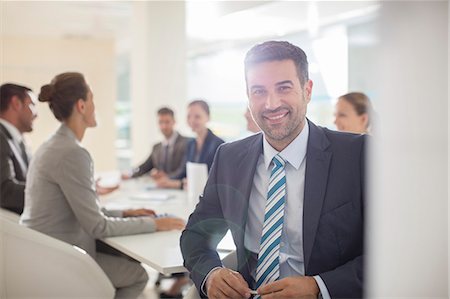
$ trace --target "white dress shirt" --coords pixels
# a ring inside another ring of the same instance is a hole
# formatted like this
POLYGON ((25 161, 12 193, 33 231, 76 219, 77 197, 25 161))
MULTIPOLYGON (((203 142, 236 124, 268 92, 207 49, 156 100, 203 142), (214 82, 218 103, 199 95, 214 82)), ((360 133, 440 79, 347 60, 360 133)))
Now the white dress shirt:
POLYGON ((174 145, 179 134, 175 131, 173 131, 172 135, 168 138, 164 138, 161 143, 162 143, 162 146, 169 146, 169 148, 173 148, 174 145))
POLYGON ((161 157, 160 161, 161 161, 162 164, 167 159, 167 163, 169 161, 170 157, 172 157, 175 145, 175 143, 178 137, 178 132, 174 131, 173 131, 172 135, 168 138, 164 138, 161 143, 162 144, 161 157), (167 152, 165 151, 166 147, 168 147, 168 148, 167 152), (167 153, 167 158, 165 156, 167 153))

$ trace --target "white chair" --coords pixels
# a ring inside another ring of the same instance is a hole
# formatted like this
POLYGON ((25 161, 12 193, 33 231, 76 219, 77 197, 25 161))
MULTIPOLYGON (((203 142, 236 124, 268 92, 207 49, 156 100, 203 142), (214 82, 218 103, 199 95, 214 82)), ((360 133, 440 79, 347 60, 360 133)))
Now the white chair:
POLYGON ((115 290, 106 275, 94 260, 82 250, 74 246, 20 225, 3 217, 3 212, 0 221, 0 298, 114 298, 115 290))
MULTIPOLYGON (((222 261, 223 266, 230 269, 235 270, 237 269, 237 256, 236 251, 232 251, 232 252, 223 258, 222 261)), ((187 299, 200 299, 200 297, 198 291, 195 286, 196 285, 192 285, 189 289, 185 296, 182 298, 187 299)))
POLYGON ((0 209, 0 218, 15 222, 15 223, 19 223, 20 217, 19 215, 15 213, 5 209, 1 208, 0 209))

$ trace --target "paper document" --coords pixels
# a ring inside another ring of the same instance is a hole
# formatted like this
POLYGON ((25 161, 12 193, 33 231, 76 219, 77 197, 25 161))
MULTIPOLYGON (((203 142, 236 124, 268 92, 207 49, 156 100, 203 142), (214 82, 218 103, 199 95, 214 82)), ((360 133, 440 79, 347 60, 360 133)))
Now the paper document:
POLYGON ((161 201, 165 201, 169 199, 174 197, 174 195, 172 195, 164 193, 157 193, 143 192, 141 193, 133 194, 129 196, 130 199, 135 200, 142 200, 161 201))

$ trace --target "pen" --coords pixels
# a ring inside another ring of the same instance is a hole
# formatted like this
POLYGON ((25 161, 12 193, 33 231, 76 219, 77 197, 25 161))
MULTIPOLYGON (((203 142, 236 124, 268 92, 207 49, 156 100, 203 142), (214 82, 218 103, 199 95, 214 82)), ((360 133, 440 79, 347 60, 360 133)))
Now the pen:
POLYGON ((169 216, 168 215, 168 213, 161 213, 163 214, 158 214, 153 217, 157 218, 161 218, 169 216))

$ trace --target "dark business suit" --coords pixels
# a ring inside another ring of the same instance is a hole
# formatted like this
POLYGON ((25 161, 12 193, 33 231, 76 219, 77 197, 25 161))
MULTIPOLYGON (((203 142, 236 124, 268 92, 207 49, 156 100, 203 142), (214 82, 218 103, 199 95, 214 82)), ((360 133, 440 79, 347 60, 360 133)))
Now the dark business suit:
MULTIPOLYGON (((196 158, 197 148, 197 143, 195 139, 192 139, 188 142, 186 154, 186 161, 189 162, 202 163, 207 164, 208 168, 208 172, 210 170, 214 160, 215 154, 218 148, 224 141, 213 133, 212 131, 208 129, 208 132, 201 150, 200 155, 196 158)), ((186 177, 186 166, 185 164, 183 170, 178 176, 172 176, 173 179, 181 179, 186 177)))
POLYGON ((11 147, 12 137, 6 128, 0 123, 0 144, 1 148, 0 155, 0 176, 1 184, 0 189, 1 193, 0 204, 1 207, 19 214, 23 213, 24 201, 24 195, 26 176, 19 163, 17 155, 20 155, 17 149, 11 147))
MULTIPOLYGON (((303 217, 303 244, 305 275, 311 276, 319 274, 325 283, 332 298, 353 298, 362 296, 363 255, 364 159, 365 136, 341 133, 318 127, 309 121, 309 138, 307 147, 303 217)), ((248 212, 248 202, 258 159, 262 151, 262 134, 257 134, 242 140, 221 146, 218 151, 202 198, 191 216, 181 238, 181 247, 185 263, 198 290, 210 269, 222 265, 215 249, 216 245, 228 228, 231 230, 237 250, 238 262, 238 270, 253 289, 255 284, 250 274, 255 267, 257 256, 244 248, 245 229, 248 212)))
MULTIPOLYGON (((169 177, 173 176, 177 176, 184 171, 186 160, 186 151, 187 145, 190 139, 179 134, 178 135, 174 144, 171 153, 167 160, 167 169, 165 170, 169 177)), ((162 163, 164 159, 164 154, 163 150, 164 148, 161 142, 156 144, 155 144, 150 155, 145 162, 135 169, 133 171, 132 177, 138 177, 143 175, 155 168, 159 170, 164 170, 162 163)))

